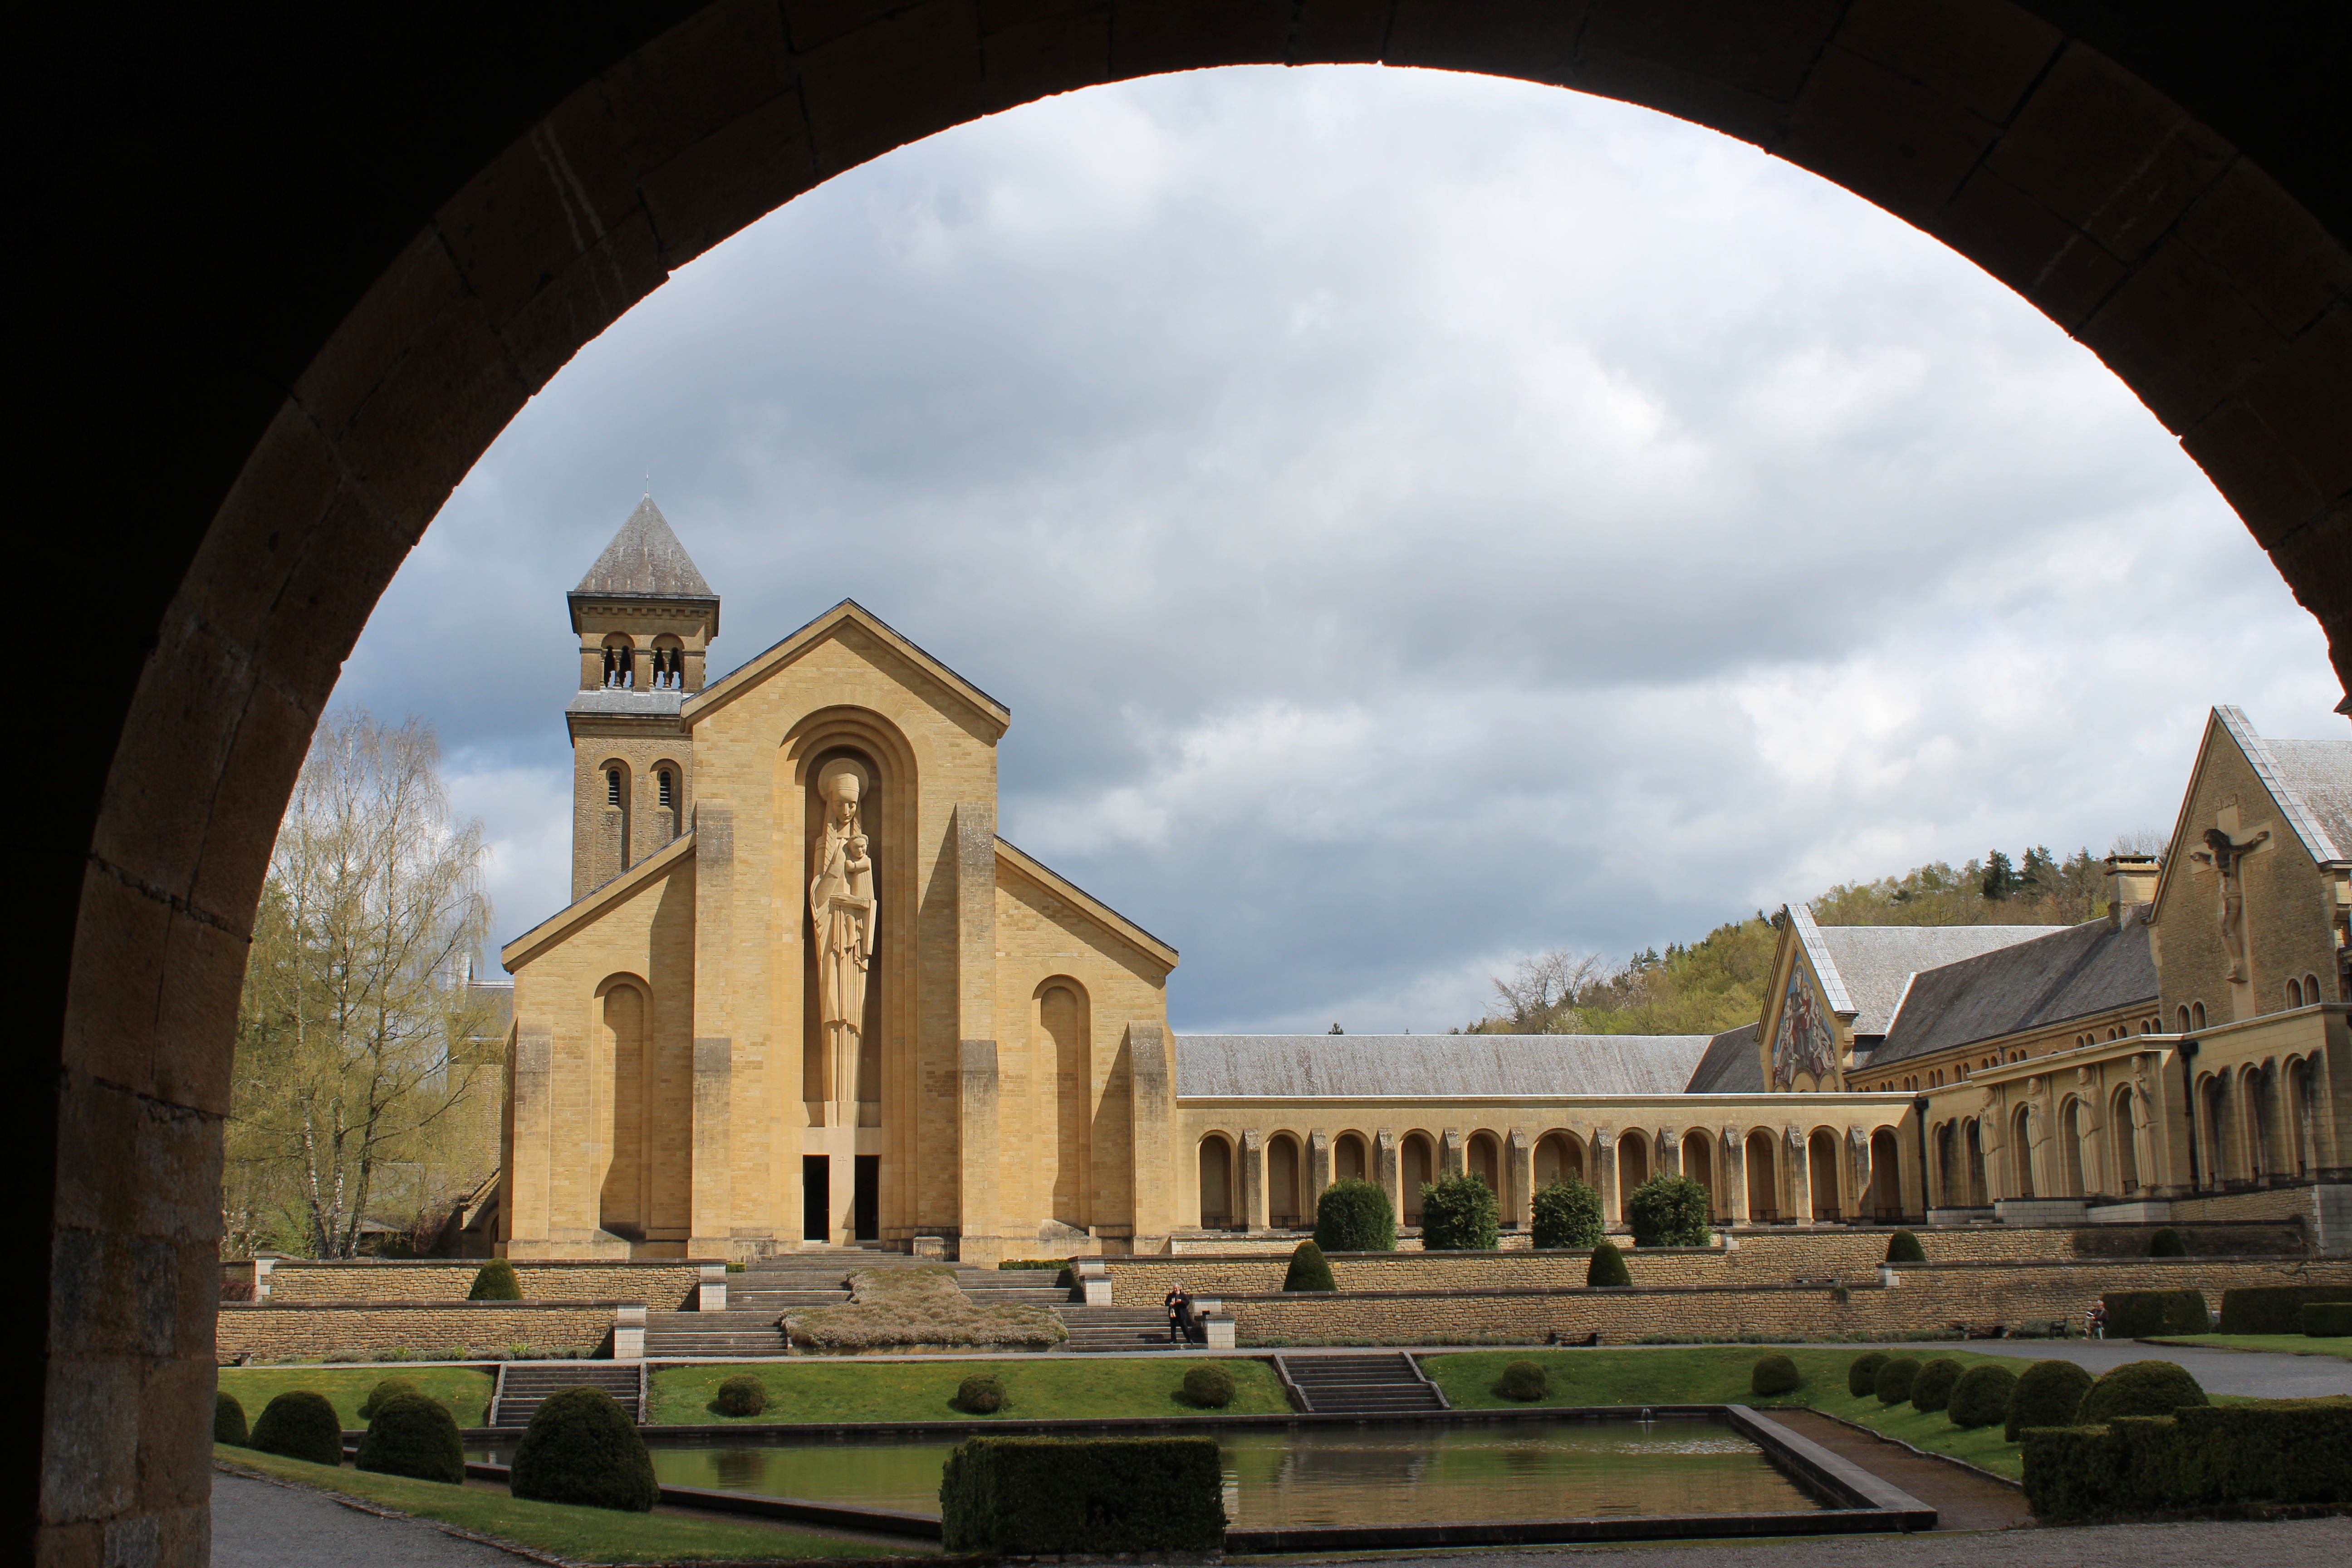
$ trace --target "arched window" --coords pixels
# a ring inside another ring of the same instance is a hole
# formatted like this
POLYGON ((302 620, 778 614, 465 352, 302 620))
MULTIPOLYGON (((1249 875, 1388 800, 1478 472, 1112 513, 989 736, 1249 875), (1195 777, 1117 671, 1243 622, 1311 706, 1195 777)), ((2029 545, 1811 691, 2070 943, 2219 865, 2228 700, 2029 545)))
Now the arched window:
POLYGON ((685 651, 678 638, 673 636, 664 635, 656 638, 652 650, 652 684, 656 689, 683 689, 685 676, 685 651))
POLYGON ((616 809, 624 805, 623 776, 621 770, 616 767, 608 767, 605 771, 605 779, 607 791, 606 805, 616 809))
POLYGON ((2190 1004, 2189 1013, 2190 1026, 2194 1031, 2201 1031, 2206 1028, 2206 1011, 2200 1000, 2190 1004))
POLYGON ((628 689, 635 685, 635 649, 631 639, 624 634, 614 633, 606 637, 603 651, 603 686, 612 689, 628 689))
POLYGON ((2189 1009, 2185 1004, 2177 1008, 2177 1033, 2185 1034, 2191 1032, 2191 1025, 2189 1009))
POLYGON ((1233 1163, 1229 1145, 1223 1137, 1213 1133, 1202 1138, 1198 1149, 1200 1225, 1204 1229, 1232 1229, 1234 1209, 1232 1194, 1233 1163))
POLYGON ((656 772, 658 804, 662 808, 674 810, 677 805, 674 774, 669 769, 663 769, 656 772))
POLYGON ((2286 1005, 2289 1009, 2299 1008, 2304 1005, 2304 994, 2302 984, 2299 979, 2290 978, 2285 982, 2286 1005))

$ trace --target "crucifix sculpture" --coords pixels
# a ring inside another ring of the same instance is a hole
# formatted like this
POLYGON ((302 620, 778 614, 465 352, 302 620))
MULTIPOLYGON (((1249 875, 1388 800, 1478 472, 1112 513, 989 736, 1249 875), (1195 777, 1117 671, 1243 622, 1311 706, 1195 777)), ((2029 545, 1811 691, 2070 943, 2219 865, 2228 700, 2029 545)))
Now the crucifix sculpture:
POLYGON ((2246 947, 2243 893, 2239 864, 2245 854, 2258 847, 2271 837, 2268 829, 2259 830, 2244 843, 2234 843, 2230 833, 2219 827, 2207 829, 2202 837, 2208 850, 2192 854, 2192 859, 2213 868, 2221 884, 2220 928, 2227 967, 2227 979, 2239 984, 2247 980, 2251 965, 2246 947))

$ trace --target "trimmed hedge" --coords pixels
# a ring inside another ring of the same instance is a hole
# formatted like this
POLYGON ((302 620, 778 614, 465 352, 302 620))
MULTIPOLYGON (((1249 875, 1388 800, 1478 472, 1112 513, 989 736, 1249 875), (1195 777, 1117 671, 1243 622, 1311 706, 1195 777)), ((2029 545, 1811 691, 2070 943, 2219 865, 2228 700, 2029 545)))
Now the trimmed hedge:
POLYGON ((2019 1376, 2005 1419, 2004 1438, 2011 1443, 2019 1440, 2021 1430, 2033 1427, 2074 1426, 2084 1397, 2094 1385, 2093 1376, 2074 1362, 2053 1359, 2038 1361, 2019 1376))
POLYGON ((720 1413, 732 1417, 752 1416, 763 1413, 768 1404, 767 1389, 760 1378, 750 1374, 735 1374, 728 1377, 719 1384, 714 1402, 720 1413))
POLYGON ((1792 1359, 1783 1353, 1775 1352, 1759 1358, 1751 1371, 1751 1392, 1758 1396, 1770 1396, 1791 1392, 1801 1384, 1802 1378, 1792 1359))
POLYGON ((1921 1363, 1913 1357, 1897 1357, 1886 1361, 1879 1369, 1875 1379, 1874 1392, 1882 1405, 1892 1405, 1908 1402, 1916 1379, 1921 1370, 1921 1363))
POLYGON ((2100 1298, 2106 1313, 2105 1331, 2108 1337, 2126 1339, 2182 1334, 2200 1334, 2210 1331, 2211 1319, 2200 1289, 2113 1292, 2100 1298))
POLYGON ((2189 1407, 2173 1416, 2120 1417, 2105 1426, 2029 1430, 2022 1441, 2023 1476, 2027 1502, 2039 1517, 2056 1519, 2092 1519, 2251 1504, 2352 1504, 2352 1400, 2253 1401, 2224 1406, 2189 1407))
POLYGON ((959 1408, 972 1414, 992 1414, 1002 1408, 1005 1401, 1005 1394, 1000 1380, 992 1374, 976 1373, 966 1377, 960 1384, 954 1403, 959 1408))
POLYGON ((341 1463, 343 1450, 340 1417, 325 1396, 310 1390, 289 1390, 272 1398, 252 1427, 249 1447, 256 1450, 335 1467, 341 1463))
POLYGON ((1925 1264, 1928 1261, 1922 1245, 1915 1234, 1906 1229, 1896 1229, 1890 1237, 1885 1259, 1887 1263, 1925 1264))
POLYGON ((1336 1281, 1328 1262, 1316 1242, 1310 1239, 1300 1243, 1294 1250, 1282 1289, 1287 1292, 1330 1292, 1336 1290, 1336 1281))
POLYGON ((592 1387, 581 1386, 560 1391, 544 1401, 532 1415, 513 1456, 509 1488, 515 1498, 641 1512, 652 1510, 660 1491, 646 1447, 635 1426, 607 1393, 592 1387))
POLYGON ((1951 1425, 1965 1429, 1976 1429, 2004 1422, 2017 1380, 2016 1374, 1998 1363, 1985 1363, 1966 1368, 1954 1384, 1946 1408, 1951 1425))
POLYGON ((1578 1249, 1593 1247, 1603 1237, 1603 1225, 1599 1194, 1573 1172, 1566 1172, 1535 1194, 1532 1202, 1532 1246, 1538 1249, 1578 1249))
POLYGON ((2210 1403, 2200 1385, 2185 1369, 2170 1362, 2150 1360, 2120 1364, 2098 1378, 2084 1394, 2073 1423, 2088 1426, 2105 1423, 2118 1417, 2171 1415, 2184 1406, 2203 1406, 2210 1403))
POLYGON ((479 1269, 470 1288, 467 1299, 471 1300, 520 1300, 524 1299, 519 1278, 510 1262, 504 1259, 493 1259, 479 1269))
POLYGON ((418 1394, 421 1391, 413 1381, 404 1377, 391 1377, 378 1381, 356 1412, 362 1421, 371 1420, 386 1401, 400 1394, 418 1394))
POLYGON ((459 1485, 465 1480, 465 1457, 458 1429, 450 1410, 438 1401, 412 1391, 377 1398, 375 1412, 358 1448, 357 1469, 459 1485))
POLYGON ((1205 1436, 1071 1439, 995 1436, 969 1438, 952 1450, 944 1468, 940 1489, 943 1542, 948 1552, 1008 1555, 1184 1552, 1213 1552, 1222 1550, 1226 1521, 1216 1439, 1205 1436))
POLYGON ((1494 1192, 1477 1175, 1463 1173, 1425 1184, 1421 1189, 1423 1205, 1422 1237, 1424 1250, 1493 1250, 1499 1242, 1499 1207, 1494 1192))
POLYGON ((248 1431, 247 1419, 240 1403, 231 1394, 220 1390, 216 1394, 214 1442, 236 1447, 248 1446, 248 1431))
POLYGON ((1706 1188, 1691 1177, 1673 1173, 1662 1173, 1649 1178, 1626 1197, 1624 1207, 1627 1224, 1638 1247, 1706 1246, 1712 1238, 1708 1222, 1710 1200, 1706 1188))
POLYGON ((2297 1316, 2300 1331, 2308 1337, 2352 1337, 2352 1302, 2307 1303, 2300 1309, 2297 1316))
POLYGON ((1344 1178, 1325 1190, 1318 1201, 1313 1239, 1322 1252, 1387 1252, 1395 1250, 1397 1220, 1385 1190, 1375 1183, 1344 1178))
POLYGON ((2181 1258, 2189 1256, 2185 1242, 2178 1231, 2170 1227, 2162 1227, 2150 1237, 2147 1257, 2181 1258))
POLYGON ((1589 1265, 1586 1284, 1589 1289, 1631 1286, 1630 1273, 1621 1250, 1612 1242, 1602 1240, 1594 1247, 1589 1265))
POLYGON ((1962 1364, 1956 1360, 1939 1357, 1927 1362, 1913 1383, 1912 1402, 1914 1408, 1923 1413, 1934 1413, 1947 1408, 1954 1387, 1963 1371, 1962 1364))
POLYGON ((1847 1375, 1849 1394, 1856 1397, 1869 1396, 1875 1393, 1877 1373, 1890 1358, 1883 1352, 1872 1352, 1859 1357, 1850 1364, 1847 1375))
POLYGON ((1530 1402, 1544 1397, 1548 1391, 1548 1378, 1544 1368, 1538 1363, 1523 1360, 1508 1363, 1493 1391, 1498 1396, 1523 1402, 1530 1402))
POLYGON ((1195 1365, 1186 1372, 1181 1381, 1181 1392, 1187 1402, 1197 1406, 1208 1408, 1223 1408, 1231 1404, 1235 1394, 1235 1385, 1230 1371, 1225 1367, 1213 1363, 1195 1365))
POLYGON ((2301 1332, 2299 1312, 2308 1303, 2352 1303, 2352 1287, 2336 1285, 2237 1288, 2224 1290, 2217 1332, 2234 1334, 2289 1334, 2301 1332))

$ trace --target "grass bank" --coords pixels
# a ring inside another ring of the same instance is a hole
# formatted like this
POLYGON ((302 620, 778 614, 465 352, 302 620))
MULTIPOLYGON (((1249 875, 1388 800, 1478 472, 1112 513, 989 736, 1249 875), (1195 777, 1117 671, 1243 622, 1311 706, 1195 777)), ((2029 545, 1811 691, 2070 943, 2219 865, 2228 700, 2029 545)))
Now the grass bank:
POLYGON ((911 1555, 920 1548, 886 1546, 802 1531, 662 1512, 643 1514, 517 1500, 499 1488, 455 1486, 330 1467, 216 1445, 215 1458, 293 1482, 359 1499, 417 1517, 438 1521, 573 1561, 596 1563, 629 1563, 759 1559, 866 1558, 911 1555))
POLYGON ((408 1379, 425 1394, 447 1405, 460 1428, 482 1426, 495 1380, 488 1373, 464 1367, 404 1368, 398 1363, 362 1365, 220 1369, 219 1389, 235 1396, 245 1410, 249 1424, 257 1418, 271 1398, 289 1390, 309 1390, 325 1396, 335 1407, 346 1431, 367 1426, 357 1411, 378 1383, 393 1376, 408 1379))
POLYGON ((2289 1354, 2331 1356, 2352 1361, 2352 1337, 2314 1337, 2298 1334, 2268 1335, 2215 1334, 2168 1337, 2144 1342, 2150 1344, 2282 1352, 2289 1354))
POLYGON ((741 1425, 828 1426, 851 1422, 1074 1419, 1120 1417, 1193 1417, 1287 1413, 1289 1405, 1271 1365, 1255 1360, 1219 1359, 1235 1380, 1235 1398, 1220 1411, 1184 1403, 1179 1388, 1185 1371, 1204 1363, 1195 1358, 1088 1358, 1072 1359, 744 1363, 696 1365, 656 1371, 651 1380, 652 1425, 741 1425), (758 1416, 730 1418, 712 1408, 718 1387, 729 1376, 747 1373, 760 1378, 768 1388, 769 1407, 758 1416), (976 1416, 951 1405, 961 1381, 975 1372, 996 1375, 1006 1391, 1006 1405, 992 1416, 976 1416))

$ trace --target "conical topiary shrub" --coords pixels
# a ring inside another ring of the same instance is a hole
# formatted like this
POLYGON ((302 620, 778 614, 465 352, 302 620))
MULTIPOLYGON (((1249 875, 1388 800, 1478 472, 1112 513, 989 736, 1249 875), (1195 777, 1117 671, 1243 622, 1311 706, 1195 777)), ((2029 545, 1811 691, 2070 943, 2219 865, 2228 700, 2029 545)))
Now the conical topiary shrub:
POLYGON ((1976 1429, 2004 1422, 2017 1377, 2004 1366, 1985 1362, 1966 1369, 1954 1385, 1946 1411, 1953 1426, 1965 1429, 1976 1429))
POLYGON ((1915 1234, 1906 1229, 1898 1229, 1890 1237, 1885 1260, 1890 1264, 1926 1264, 1927 1259, 1921 1243, 1915 1234))
POLYGON ((1385 1190, 1375 1183, 1344 1178, 1326 1189, 1318 1200, 1313 1240, 1324 1253, 1394 1251, 1396 1239, 1396 1222, 1393 1207, 1385 1190))
POLYGON ((1924 1414, 1943 1410, 1948 1406, 1953 1388, 1964 1370, 1961 1363, 1950 1358, 1936 1358, 1926 1363, 1913 1382, 1911 1402, 1914 1408, 1924 1414))
POLYGON ((225 1391, 217 1391, 216 1395, 214 1442, 236 1447, 248 1447, 248 1432, 247 1420, 241 1405, 235 1396, 225 1391))
POLYGON ((1907 1403, 1911 1396, 1914 1383, 1921 1369, 1921 1363, 1913 1357, 1897 1357, 1887 1360, 1878 1370, 1874 1382, 1874 1392, 1882 1405, 1888 1405, 1907 1403))
POLYGON ((483 1266, 478 1272, 468 1294, 469 1300, 520 1300, 524 1299, 519 1278, 511 1264, 504 1259, 493 1259, 483 1266))
POLYGON ((2189 1255, 2184 1240, 2176 1229, 2168 1226, 2157 1230, 2150 1238, 2147 1256, 2158 1258, 2182 1258, 2189 1255))
POLYGON ((438 1401, 414 1392, 397 1393, 377 1399, 375 1413, 360 1445, 355 1465, 358 1469, 456 1485, 465 1480, 465 1458, 458 1430, 450 1411, 438 1401))
POLYGON ((403 1377, 391 1377, 378 1382, 356 1412, 363 1421, 372 1419, 386 1400, 401 1394, 416 1394, 421 1392, 412 1380, 403 1377))
POLYGON ((1776 1352, 1759 1358, 1751 1372, 1751 1393, 1759 1396, 1772 1396, 1794 1391, 1803 1382, 1799 1370, 1791 1358, 1784 1353, 1776 1352))
POLYGON ((1612 1243, 1603 1240, 1594 1247, 1588 1268, 1587 1287, 1622 1287, 1631 1285, 1630 1273, 1621 1250, 1612 1243))
POLYGON ((330 1466, 341 1466, 343 1452, 341 1422, 331 1404, 323 1395, 309 1390, 290 1390, 273 1397, 253 1426, 248 1446, 255 1450, 330 1466))
POLYGON ((2004 1439, 2015 1443, 2027 1428, 2072 1426, 2076 1424, 2074 1417, 2094 1381, 2090 1373, 2072 1361, 2052 1359, 2036 1362, 2019 1376, 2004 1423, 2004 1439))
POLYGON ((516 1498, 642 1512, 652 1510, 660 1492, 647 1450, 633 1422, 603 1390, 583 1386, 560 1391, 542 1403, 532 1415, 514 1455, 509 1489, 516 1498))
POLYGON ((1870 1396, 1875 1394, 1877 1373, 1889 1358, 1883 1352, 1870 1352, 1859 1357, 1850 1364, 1847 1378, 1849 1393, 1855 1397, 1870 1396))
POLYGON ((1311 1239, 1300 1242, 1294 1250, 1282 1289, 1287 1292, 1309 1291, 1328 1292, 1336 1290, 1336 1283, 1330 1266, 1315 1241, 1311 1239))
POLYGON ((1601 1241, 1604 1231, 1599 1194, 1573 1171, 1565 1172, 1533 1195, 1532 1205, 1532 1246, 1538 1249, 1590 1248, 1601 1241))
POLYGON ((2101 1376, 2085 1391, 2071 1425, 2102 1426, 2118 1417, 2170 1415, 2183 1406, 2207 1405, 2210 1400, 2192 1375, 2175 1363, 2152 1360, 2120 1364, 2101 1376))

